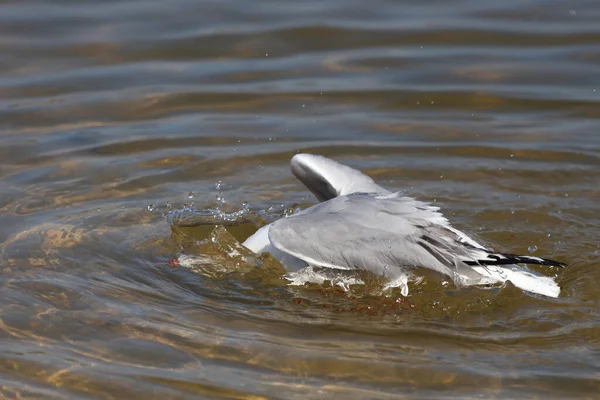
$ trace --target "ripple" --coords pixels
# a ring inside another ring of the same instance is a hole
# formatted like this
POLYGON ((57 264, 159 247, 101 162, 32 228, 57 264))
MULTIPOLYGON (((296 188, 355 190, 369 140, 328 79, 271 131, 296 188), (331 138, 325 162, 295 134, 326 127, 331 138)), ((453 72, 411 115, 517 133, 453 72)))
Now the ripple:
POLYGON ((2 393, 9 397, 251 398, 543 398, 592 397, 598 392, 599 276, 598 187, 600 172, 598 53, 600 11, 596 2, 505 1, 501 3, 458 1, 360 3, 343 1, 258 2, 135 1, 85 2, 43 1, 0 5, 0 93, 0 171, 0 361, 2 393), (510 285, 459 289, 433 273, 411 286, 409 304, 393 292, 382 295, 373 276, 345 291, 328 282, 289 286, 281 266, 267 256, 248 255, 239 244, 260 226, 315 201, 289 171, 289 159, 298 151, 320 153, 362 170, 384 186, 439 205, 456 227, 471 233, 482 242, 510 252, 536 252, 569 262, 566 270, 539 269, 556 276, 565 293, 558 300, 532 297, 510 285), (162 215, 169 211, 182 214, 180 223, 169 224, 162 215), (189 269, 170 261, 182 255, 190 256, 189 269), (236 218, 215 230, 217 215, 236 218))

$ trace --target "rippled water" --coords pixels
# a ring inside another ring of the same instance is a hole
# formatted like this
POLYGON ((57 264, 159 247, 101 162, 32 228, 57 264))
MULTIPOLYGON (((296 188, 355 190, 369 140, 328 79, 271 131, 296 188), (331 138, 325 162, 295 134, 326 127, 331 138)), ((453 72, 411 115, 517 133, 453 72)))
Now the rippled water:
POLYGON ((600 1, 301 1, 48 1, 2 2, 0 11, 0 395, 9 398, 355 398, 598 398, 600 382, 600 1), (287 169, 290 157, 299 150, 323 154, 362 170, 384 186, 440 205, 454 224, 500 250, 549 257, 569 262, 567 270, 539 269, 557 275, 564 292, 559 299, 536 298, 511 287, 457 289, 433 274, 411 289, 410 304, 397 297, 377 295, 377 282, 345 292, 324 284, 290 288, 281 278, 282 269, 266 256, 258 269, 227 253, 262 224, 296 205, 307 206, 315 201, 287 169), (249 213, 238 225, 214 230, 212 225, 174 228, 160 214, 193 203, 197 209, 215 209, 218 195, 226 198, 223 211, 237 211, 248 201, 249 213), (187 269, 168 262, 181 252, 205 258, 196 269, 187 269))

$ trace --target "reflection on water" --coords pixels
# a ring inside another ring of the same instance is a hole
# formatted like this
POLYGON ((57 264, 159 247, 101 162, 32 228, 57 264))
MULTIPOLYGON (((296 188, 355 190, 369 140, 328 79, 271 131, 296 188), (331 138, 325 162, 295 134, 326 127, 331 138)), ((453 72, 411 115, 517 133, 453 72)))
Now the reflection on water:
POLYGON ((595 398, 600 390, 600 233, 599 228, 600 132, 600 3, 592 1, 386 1, 220 2, 181 0, 170 1, 37 1, 0 4, 0 291, 0 395, 9 398, 397 398, 595 398), (289 159, 298 150, 322 154, 362 170, 384 186, 440 205, 454 225, 502 251, 549 256, 569 263, 567 270, 542 270, 557 275, 564 292, 559 299, 535 298, 511 286, 458 289, 438 275, 428 275, 412 285, 406 302, 395 292, 381 293, 378 277, 359 276, 365 285, 348 285, 348 293, 331 281, 290 287, 279 264, 268 256, 248 255, 237 245, 263 224, 315 201, 288 170, 289 159), (181 253, 192 257, 188 267, 173 262, 181 253))

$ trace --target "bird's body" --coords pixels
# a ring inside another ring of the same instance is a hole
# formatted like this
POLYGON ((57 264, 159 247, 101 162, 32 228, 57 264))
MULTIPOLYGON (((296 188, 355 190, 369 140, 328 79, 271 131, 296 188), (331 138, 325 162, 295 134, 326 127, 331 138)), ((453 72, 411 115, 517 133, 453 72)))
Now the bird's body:
POLYGON ((509 281, 526 291, 557 298, 561 291, 555 280, 515 264, 537 264, 563 266, 560 262, 534 257, 496 253, 473 240, 464 233, 452 227, 447 219, 439 212, 439 208, 397 193, 392 193, 374 183, 372 179, 358 171, 321 156, 298 154, 291 161, 292 171, 322 202, 289 217, 278 220, 260 229, 242 244, 256 253, 269 252, 287 268, 295 270, 308 266, 341 269, 364 269, 384 276, 401 287, 403 295, 408 295, 407 281, 418 267, 431 269, 450 277, 459 285, 475 285, 509 281))

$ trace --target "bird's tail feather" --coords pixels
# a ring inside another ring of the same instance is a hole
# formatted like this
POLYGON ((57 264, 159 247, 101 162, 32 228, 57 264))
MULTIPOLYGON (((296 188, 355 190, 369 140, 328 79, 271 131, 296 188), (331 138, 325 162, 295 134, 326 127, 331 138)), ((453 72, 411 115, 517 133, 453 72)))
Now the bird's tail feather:
POLYGON ((456 271, 455 281, 460 284, 484 284, 510 281, 516 286, 527 291, 553 297, 558 297, 560 293, 560 288, 551 278, 515 264, 533 264, 563 267, 567 265, 558 261, 531 256, 524 256, 511 254, 497 253, 486 249, 482 246, 478 247, 462 241, 458 247, 455 242, 440 240, 424 234, 417 244, 431 254, 441 263, 456 271))
POLYGON ((527 256, 499 253, 477 249, 470 253, 470 259, 461 261, 481 276, 482 282, 490 283, 511 281, 517 287, 523 290, 551 297, 558 297, 560 293, 560 286, 551 278, 515 264, 535 264, 540 265, 564 267, 567 264, 557 261, 531 256, 527 256))
POLYGON ((482 276, 485 283, 502 282, 511 281, 517 287, 526 291, 555 298, 560 295, 561 288, 552 278, 513 264, 514 265, 499 265, 473 266, 472 269, 482 276))

